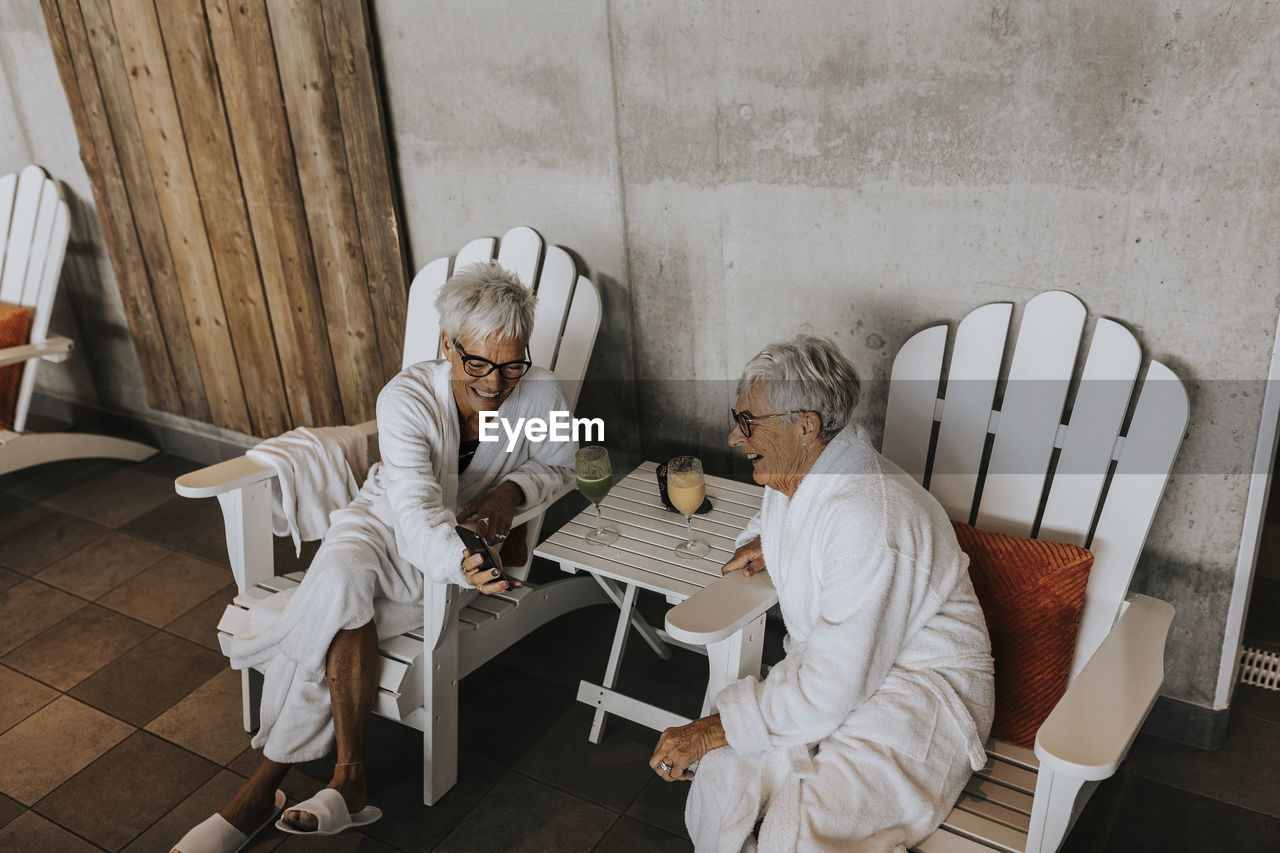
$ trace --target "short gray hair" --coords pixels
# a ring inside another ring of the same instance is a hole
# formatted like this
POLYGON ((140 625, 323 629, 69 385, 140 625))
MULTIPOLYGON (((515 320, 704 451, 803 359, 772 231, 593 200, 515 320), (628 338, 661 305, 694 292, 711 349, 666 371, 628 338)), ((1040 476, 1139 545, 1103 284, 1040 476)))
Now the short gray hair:
MULTIPOLYGON (((822 420, 818 440, 825 444, 847 426, 860 397, 860 385, 853 365, 829 338, 800 334, 794 340, 769 344, 747 363, 737 387, 737 394, 741 396, 757 385, 763 386, 770 401, 777 412, 796 410, 817 412, 822 420)), ((783 417, 785 423, 794 422, 798 414, 783 417)))
POLYGON ((495 261, 473 263, 455 272, 437 293, 434 303, 443 329, 450 339, 466 338, 468 342, 475 344, 495 334, 527 343, 533 328, 536 295, 521 282, 516 274, 507 270, 495 261))

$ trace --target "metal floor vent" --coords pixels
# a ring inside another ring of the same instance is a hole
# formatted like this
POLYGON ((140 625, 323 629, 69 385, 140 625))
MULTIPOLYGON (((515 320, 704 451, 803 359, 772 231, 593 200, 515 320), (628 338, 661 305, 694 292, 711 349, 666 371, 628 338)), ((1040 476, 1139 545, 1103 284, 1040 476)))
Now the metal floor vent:
POLYGON ((1273 690, 1280 691, 1280 653, 1244 647, 1242 651, 1240 671, 1240 682, 1273 690))

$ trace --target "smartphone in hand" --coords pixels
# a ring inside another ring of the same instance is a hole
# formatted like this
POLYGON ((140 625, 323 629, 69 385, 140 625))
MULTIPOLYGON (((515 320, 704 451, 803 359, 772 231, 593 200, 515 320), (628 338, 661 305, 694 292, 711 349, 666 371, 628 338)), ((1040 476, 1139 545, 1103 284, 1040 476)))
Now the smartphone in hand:
POLYGON ((486 582, 499 581, 507 581, 509 590, 515 588, 516 584, 504 575, 501 570, 492 550, 479 534, 469 528, 458 525, 455 530, 463 541, 465 547, 473 554, 480 554, 482 558, 482 563, 478 570, 486 573, 496 568, 499 568, 499 575, 486 582))

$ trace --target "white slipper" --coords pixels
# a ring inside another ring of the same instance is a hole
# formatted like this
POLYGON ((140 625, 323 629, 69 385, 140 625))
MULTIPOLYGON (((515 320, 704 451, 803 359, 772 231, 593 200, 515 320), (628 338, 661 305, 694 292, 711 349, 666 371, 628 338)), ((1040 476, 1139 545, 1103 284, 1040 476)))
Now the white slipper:
POLYGON ((277 790, 275 794, 274 811, 263 823, 247 836, 238 830, 217 812, 188 831, 172 849, 171 853, 237 853, 247 845, 249 840, 274 820, 281 813, 287 798, 282 790, 277 790))
POLYGON ((316 830, 299 829, 285 822, 283 818, 276 821, 276 827, 282 831, 297 835, 331 836, 342 832, 349 828, 371 824, 381 818, 382 814, 381 810, 370 805, 353 815, 348 812, 345 801, 339 792, 331 788, 323 788, 312 797, 292 807, 289 811, 300 811, 315 815, 318 823, 316 830))

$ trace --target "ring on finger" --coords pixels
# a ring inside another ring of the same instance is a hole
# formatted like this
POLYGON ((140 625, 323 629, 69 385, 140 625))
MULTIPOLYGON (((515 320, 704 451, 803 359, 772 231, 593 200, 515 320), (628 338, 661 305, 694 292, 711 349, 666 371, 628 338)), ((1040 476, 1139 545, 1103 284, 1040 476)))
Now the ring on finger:
POLYGON ((671 765, 664 761, 660 761, 658 766, 661 770, 665 772, 669 772, 673 769, 671 765))

